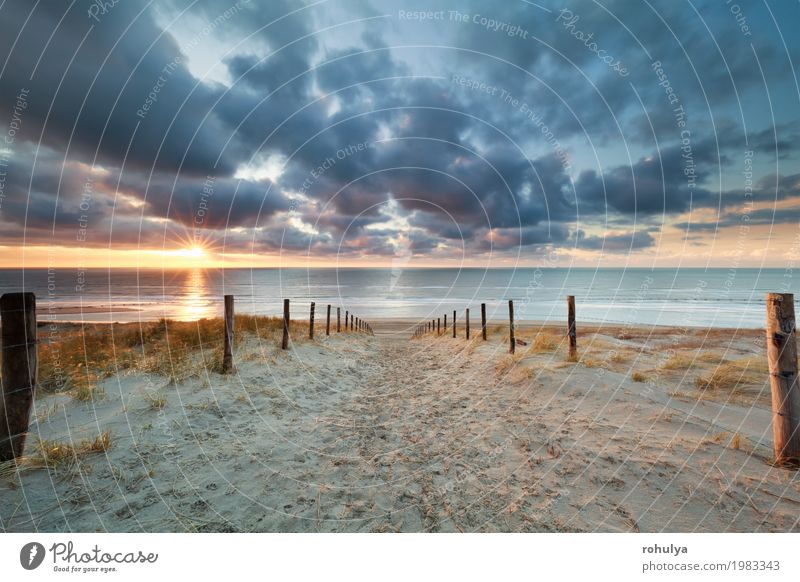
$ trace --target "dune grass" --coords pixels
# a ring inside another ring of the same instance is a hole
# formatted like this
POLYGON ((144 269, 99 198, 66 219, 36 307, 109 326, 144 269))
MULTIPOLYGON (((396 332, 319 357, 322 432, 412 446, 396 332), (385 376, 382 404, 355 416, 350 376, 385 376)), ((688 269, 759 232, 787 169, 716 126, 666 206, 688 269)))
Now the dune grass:
MULTIPOLYGON (((164 376, 171 383, 176 383, 197 372, 199 365, 216 372, 221 366, 224 327, 222 318, 185 322, 163 319, 155 322, 105 325, 99 324, 85 325, 63 324, 40 334, 38 390, 42 393, 67 392, 78 400, 86 402, 101 399, 105 394, 97 386, 98 382, 120 371, 135 369, 164 376)), ((235 320, 234 343, 238 345, 250 338, 273 343, 278 349, 283 330, 282 318, 245 315, 237 315, 235 320)), ((290 324, 290 334, 294 342, 308 341, 308 322, 293 320, 290 324)))
POLYGON ((74 444, 62 442, 43 440, 38 442, 36 446, 37 455, 34 457, 34 461, 40 463, 40 465, 54 471, 74 465, 81 457, 92 454, 104 452, 110 449, 112 445, 112 437, 109 431, 105 431, 93 439, 86 439, 74 444))
POLYGON ((547 333, 537 333, 528 349, 529 352, 533 353, 550 352, 555 350, 558 346, 558 338, 551 334, 547 333))
POLYGON ((695 380, 695 384, 697 388, 703 390, 722 391, 731 392, 737 389, 743 381, 744 371, 741 369, 729 364, 722 364, 714 369, 710 374, 701 376, 695 380))
POLYGON ((695 361, 694 357, 681 353, 673 353, 668 359, 660 364, 659 368, 663 370, 685 370, 690 368, 694 365, 695 361))

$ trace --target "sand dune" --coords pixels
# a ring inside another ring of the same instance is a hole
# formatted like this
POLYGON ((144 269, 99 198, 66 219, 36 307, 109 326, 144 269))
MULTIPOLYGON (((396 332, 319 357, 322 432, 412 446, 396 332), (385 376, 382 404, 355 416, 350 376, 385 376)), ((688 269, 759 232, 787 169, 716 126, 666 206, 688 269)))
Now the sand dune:
POLYGON ((237 347, 237 374, 224 376, 198 366, 189 377, 172 384, 159 375, 133 370, 102 380, 103 397, 83 403, 63 393, 38 397, 27 462, 18 474, 0 481, 0 529, 15 531, 796 531, 800 485, 798 473, 772 467, 767 376, 759 367, 764 358, 761 332, 705 332, 658 328, 581 330, 578 362, 567 361, 561 331, 525 327, 517 333, 528 344, 509 357, 502 328, 491 329, 490 341, 427 337, 410 341, 406 322, 376 322, 376 337, 345 335, 296 342, 287 353, 252 336, 237 347), (35 441, 77 443, 95 438, 108 430, 111 447, 50 468, 37 467, 35 441), (734 384, 703 388, 703 380, 721 367, 734 371, 734 384))

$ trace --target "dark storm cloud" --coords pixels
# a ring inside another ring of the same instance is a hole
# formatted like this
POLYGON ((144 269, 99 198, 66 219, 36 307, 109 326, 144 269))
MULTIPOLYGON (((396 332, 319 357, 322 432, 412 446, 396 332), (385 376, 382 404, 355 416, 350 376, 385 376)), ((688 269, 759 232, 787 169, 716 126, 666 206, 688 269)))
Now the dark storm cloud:
POLYGON ((186 69, 185 58, 172 36, 157 27, 148 11, 141 12, 143 4, 120 1, 97 23, 86 14, 91 2, 82 1, 67 11, 62 3, 47 3, 5 2, 0 20, 0 54, 11 54, 11 60, 4 72, 0 92, 0 109, 6 116, 14 95, 22 86, 30 90, 30 106, 23 117, 27 139, 36 140, 41 132, 44 143, 91 161, 97 151, 100 163, 118 164, 125 158, 126 163, 144 168, 175 169, 179 167, 185 172, 206 173, 215 166, 218 172, 232 172, 235 150, 221 151, 219 135, 226 135, 211 107, 222 89, 198 82, 186 69))
POLYGON ((581 230, 578 234, 576 242, 576 247, 584 249, 599 250, 610 252, 626 252, 650 247, 655 245, 655 240, 651 233, 643 230, 620 233, 616 233, 599 236, 595 235, 587 236, 581 230))
MULTIPOLYGON (((169 242, 194 228, 236 250, 392 255, 396 253, 483 252, 558 246, 619 251, 655 245, 652 233, 630 226, 700 207, 724 209, 743 201, 740 188, 720 192, 720 174, 739 175, 742 150, 756 150, 761 174, 795 160, 800 134, 796 99, 788 98, 790 59, 799 57, 796 41, 785 52, 763 7, 748 6, 751 22, 765 33, 745 39, 725 5, 701 1, 696 10, 672 3, 574 2, 545 11, 529 3, 476 0, 458 4, 467 21, 417 22, 399 19, 397 3, 379 0, 365 8, 353 3, 311 7, 293 2, 172 1, 155 8, 140 2, 119 2, 94 19, 87 14, 92 2, 36 4, 13 0, 0 8, 0 53, 10 57, 0 79, 0 116, 12 119, 17 95, 24 87, 31 96, 10 154, 0 221, 9 232, 25 227, 30 241, 73 242, 87 176, 92 175, 92 244, 138 245, 149 239, 169 242), (228 84, 195 78, 189 66, 213 42, 232 49, 217 55, 227 72, 228 84), (622 234, 575 237, 582 223, 613 224, 622 234), (196 18, 187 43, 180 17, 171 31, 160 28, 186 8, 196 18), (483 83, 495 91, 480 91, 454 82, 455 75, 483 83), (621 62, 623 76, 599 59, 597 49, 621 62), (238 170, 284 165, 268 177, 238 170), (651 66, 655 60, 663 64, 672 94, 651 66), (516 30, 514 36, 489 27, 481 17, 516 30), (682 127, 674 110, 679 105, 687 113, 682 127), (385 15, 362 24, 340 23, 385 15), (592 36, 592 46, 575 33, 592 36)), ((776 178, 756 176, 756 199, 799 197, 793 166, 776 178)), ((448 3, 404 1, 403 10, 454 10, 448 3)))

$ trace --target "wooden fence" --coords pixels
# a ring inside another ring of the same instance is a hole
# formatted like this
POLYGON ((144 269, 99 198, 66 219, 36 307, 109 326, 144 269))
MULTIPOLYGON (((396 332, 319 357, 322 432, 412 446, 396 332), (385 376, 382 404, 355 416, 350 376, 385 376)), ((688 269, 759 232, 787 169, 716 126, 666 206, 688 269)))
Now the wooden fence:
MULTIPOLYGON (((37 382, 38 347, 37 343, 36 298, 33 293, 8 293, 0 296, 0 351, 2 355, 2 392, 0 399, 0 462, 10 461, 23 455, 37 382)), ((774 460, 776 465, 800 467, 800 387, 798 383, 796 324, 793 294, 769 293, 766 299, 767 356, 771 389, 774 460)), ((234 295, 224 295, 223 373, 234 372, 234 295)), ((577 358, 577 337, 575 297, 567 296, 567 334, 570 359, 577 358)), ((443 318, 432 319, 414 328, 413 338, 429 333, 439 337, 446 334, 448 322, 446 313, 443 318)), ((345 309, 345 330, 375 335, 369 322, 345 309)), ((514 353, 518 341, 515 336, 514 300, 508 300, 509 352, 514 353)), ((290 299, 284 299, 282 349, 288 349, 290 341, 290 299)), ((485 342, 488 336, 485 304, 481 304, 481 337, 485 342)), ((315 302, 311 302, 309 316, 309 338, 314 338, 315 302)), ((326 305, 326 337, 331 331, 331 305, 326 305)), ((341 333, 341 308, 337 307, 336 333, 341 333)), ((468 308, 465 312, 465 337, 470 338, 468 308)), ((457 312, 453 311, 452 336, 457 336, 457 312)))

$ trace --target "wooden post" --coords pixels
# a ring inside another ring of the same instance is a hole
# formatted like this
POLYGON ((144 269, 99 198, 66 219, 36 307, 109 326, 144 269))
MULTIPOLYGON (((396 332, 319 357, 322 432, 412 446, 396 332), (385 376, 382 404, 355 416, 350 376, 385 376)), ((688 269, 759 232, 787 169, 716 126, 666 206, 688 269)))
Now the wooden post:
POLYGON ((285 350, 288 348, 289 338, 290 312, 290 304, 289 299, 284 299, 283 318, 283 326, 282 349, 285 350))
POLYGON ((452 333, 452 337, 455 338, 456 338, 456 312, 454 309, 453 314, 453 318, 452 333))
POLYGON ((470 338, 470 327, 469 314, 469 310, 467 307, 465 315, 465 319, 466 339, 469 340, 470 338))
POLYGON ((508 300, 509 310, 509 317, 510 325, 509 329, 510 353, 515 353, 515 347, 516 343, 515 336, 514 321, 513 300, 508 300))
POLYGON ((233 371, 233 359, 232 355, 234 327, 234 295, 224 295, 224 348, 222 366, 222 373, 229 373, 233 371))
POLYGON ((485 342, 487 339, 487 335, 486 312, 486 304, 482 302, 481 307, 481 320, 482 338, 485 342))
POLYGON ((309 339, 313 340, 314 336, 314 330, 315 308, 315 302, 311 302, 310 308, 309 331, 309 339))
POLYGON ((567 298, 568 314, 568 325, 569 347, 569 358, 573 359, 577 358, 576 324, 575 319, 575 299, 573 295, 569 295, 567 298))
POLYGON ((340 307, 337 307, 336 314, 337 312, 337 320, 336 329, 337 333, 341 333, 341 312, 340 307))
POLYGON ((798 369, 795 314, 793 294, 768 293, 766 301, 767 311, 766 331, 767 335, 767 353, 770 377, 772 408, 773 440, 775 463, 782 466, 800 466, 800 386, 798 386, 798 369))
POLYGON ((446 334, 447 328, 447 314, 444 314, 444 325, 443 327, 446 334))
POLYGON ((30 413, 36 390, 38 361, 36 315, 36 298, 34 293, 8 293, 0 296, 0 318, 2 325, 2 392, 0 396, 0 462, 10 461, 23 455, 29 424, 30 413))
POLYGON ((437 319, 437 336, 440 335, 441 335, 441 319, 439 316, 437 319))
POLYGON ((330 330, 331 310, 331 306, 329 303, 327 306, 326 328, 326 336, 330 336, 330 330))
POLYGON ((350 316, 350 331, 353 331, 353 325, 354 317, 352 313, 350 316))
POLYGON ((345 312, 344 325, 345 331, 347 331, 348 330, 349 312, 347 309, 345 312))

